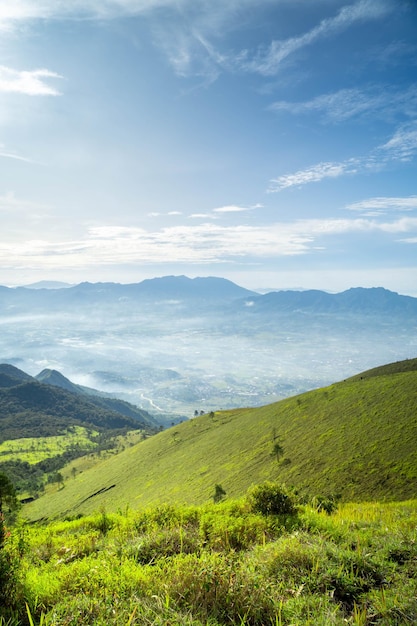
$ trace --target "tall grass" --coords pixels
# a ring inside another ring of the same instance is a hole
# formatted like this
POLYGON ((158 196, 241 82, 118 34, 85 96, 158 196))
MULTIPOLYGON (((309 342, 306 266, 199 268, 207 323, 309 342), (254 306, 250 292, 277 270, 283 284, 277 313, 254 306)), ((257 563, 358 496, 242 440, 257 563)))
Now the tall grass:
POLYGON ((250 626, 331 625, 412 624, 417 622, 417 502, 344 504, 330 515, 305 505, 298 505, 292 515, 263 514, 253 510, 253 502, 250 497, 197 507, 161 505, 135 512, 131 510, 110 514, 104 510, 76 519, 13 529, 4 546, 10 557, 19 559, 18 588, 15 605, 3 614, 1 626, 32 625, 77 626, 92 624, 102 626, 147 625, 241 625, 250 626))

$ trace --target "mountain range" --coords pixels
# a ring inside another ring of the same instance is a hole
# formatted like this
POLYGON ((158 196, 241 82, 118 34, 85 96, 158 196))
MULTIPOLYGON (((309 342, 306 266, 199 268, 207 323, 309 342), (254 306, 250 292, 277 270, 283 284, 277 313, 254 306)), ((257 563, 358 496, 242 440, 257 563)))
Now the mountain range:
POLYGON ((241 287, 230 281, 215 277, 189 278, 185 276, 167 276, 130 284, 87 282, 63 288, 0 287, 0 321, 2 332, 0 359, 34 375, 44 369, 55 370, 84 387, 103 390, 156 416, 157 420, 166 425, 202 410, 208 411, 243 406, 258 406, 328 384, 335 379, 342 379, 380 364, 412 358, 417 354, 417 299, 380 288, 354 288, 335 294, 319 291, 278 291, 261 294, 241 287))
POLYGON ((263 294, 243 288, 228 280, 215 277, 189 278, 185 276, 165 276, 131 284, 85 282, 73 286, 69 285, 54 287, 54 282, 43 287, 43 283, 33 286, 11 288, 0 285, 0 306, 5 310, 10 307, 24 306, 29 308, 50 306, 57 307, 72 304, 73 306, 107 302, 124 305, 129 301, 140 301, 155 303, 171 302, 184 303, 192 302, 207 305, 225 306, 235 302, 236 310, 249 309, 253 306, 258 310, 265 312, 285 312, 314 311, 322 313, 347 312, 358 313, 384 313, 389 314, 393 311, 406 315, 417 315, 417 298, 401 295, 383 288, 352 288, 336 294, 318 290, 306 290, 302 291, 284 290, 273 291, 263 294))

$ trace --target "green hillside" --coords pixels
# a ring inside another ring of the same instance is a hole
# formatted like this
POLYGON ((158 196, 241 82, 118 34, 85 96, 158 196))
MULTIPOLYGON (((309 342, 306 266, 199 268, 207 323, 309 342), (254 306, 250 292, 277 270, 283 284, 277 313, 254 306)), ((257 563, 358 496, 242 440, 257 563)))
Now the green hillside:
POLYGON ((17 385, 4 388, 0 388, 0 442, 25 437, 48 437, 63 433, 71 426, 84 426, 104 431, 137 429, 145 425, 133 418, 97 405, 80 396, 58 388, 33 381, 29 381, 17 385))
POLYGON ((355 376, 348 379, 352 381, 358 380, 362 380, 365 378, 371 378, 377 376, 381 376, 400 373, 405 372, 417 371, 417 358, 413 359, 409 359, 373 368, 355 376))
POLYGON ((212 498, 216 484, 222 485, 228 497, 240 497, 250 485, 269 480, 278 480, 306 494, 339 494, 344 501, 385 500, 399 500, 415 497, 417 481, 417 370, 403 371, 399 363, 388 374, 348 380, 260 408, 242 409, 201 416, 158 434, 91 468, 66 483, 65 488, 27 505, 24 511, 28 518, 35 519, 96 511, 101 507, 113 512, 128 506, 134 509, 160 502, 204 503, 212 498))

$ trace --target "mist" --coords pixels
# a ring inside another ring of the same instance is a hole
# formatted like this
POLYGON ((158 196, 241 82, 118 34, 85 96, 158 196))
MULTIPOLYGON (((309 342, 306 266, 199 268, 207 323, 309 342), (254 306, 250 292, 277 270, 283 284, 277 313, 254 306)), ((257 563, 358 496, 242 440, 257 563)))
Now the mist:
POLYGON ((177 299, 131 299, 108 293, 84 301, 67 289, 41 295, 28 289, 11 303, 3 300, 0 309, 1 346, 0 359, 34 375, 45 368, 56 369, 74 382, 113 394, 131 402, 155 415, 190 417, 196 412, 261 405, 335 382, 375 366, 417 356, 417 327, 415 314, 358 313, 350 311, 342 313, 320 313, 302 310, 260 312, 247 297, 228 301, 177 299))

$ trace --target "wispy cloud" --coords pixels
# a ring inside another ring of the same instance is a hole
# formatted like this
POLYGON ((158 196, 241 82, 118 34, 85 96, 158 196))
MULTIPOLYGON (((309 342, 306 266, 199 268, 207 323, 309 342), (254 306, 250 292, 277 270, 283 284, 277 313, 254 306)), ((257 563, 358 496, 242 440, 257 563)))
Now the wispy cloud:
POLYGON ((288 188, 296 186, 302 186, 314 182, 319 182, 327 178, 337 178, 344 175, 357 173, 360 162, 358 159, 350 159, 343 162, 323 162, 302 170, 289 174, 282 175, 272 180, 268 192, 276 192, 288 188))
POLYGON ((206 13, 214 24, 222 20, 224 15, 232 15, 242 7, 266 3, 271 0, 229 0, 225 2, 221 0, 182 0, 51 0, 13 0, 13 2, 2 2, 0 8, 0 22, 34 19, 44 19, 69 16, 80 16, 96 18, 111 18, 126 15, 135 15, 161 9, 191 10, 196 14, 206 13))
POLYGON ((181 76, 197 76, 207 83, 215 80, 223 69, 254 72, 266 76, 275 74, 284 60, 299 50, 323 38, 336 35, 359 21, 377 20, 393 10, 392 0, 359 0, 341 8, 338 13, 322 21, 309 31, 283 41, 272 41, 268 48, 262 47, 256 51, 244 50, 236 53, 219 51, 211 40, 218 40, 220 34, 240 21, 236 18, 246 10, 272 4, 272 0, 190 0, 70 0, 15 0, 0 8, 0 30, 7 30, 26 21, 44 19, 72 19, 77 18, 107 20, 120 17, 145 15, 158 17, 149 24, 159 47, 163 48, 175 72, 181 76), (167 19, 161 19, 163 9, 167 19))
POLYGON ((396 241, 411 243, 417 231, 417 218, 402 217, 398 219, 381 221, 374 219, 359 218, 351 219, 318 219, 276 223, 265 226, 242 226, 226 227, 211 223, 195 225, 180 225, 153 231, 135 227, 104 226, 92 228, 76 241, 47 242, 41 239, 34 239, 21 243, 8 244, 0 243, 0 262, 4 267, 63 268, 76 268, 108 265, 189 263, 194 264, 221 263, 249 263, 258 260, 308 254, 324 247, 327 238, 343 235, 364 233, 375 236, 379 233, 389 234, 394 237, 403 236, 396 241))
POLYGON ((360 173, 366 171, 378 171, 386 167, 391 162, 412 160, 417 152, 417 122, 413 122, 397 129, 394 134, 386 143, 376 147, 369 155, 347 159, 340 162, 322 162, 291 174, 285 174, 271 180, 268 192, 278 192, 284 189, 296 186, 301 186, 314 182, 319 182, 325 179, 333 178, 360 173))
POLYGON ((278 101, 272 104, 269 108, 277 112, 284 111, 296 115, 311 113, 319 113, 326 122, 340 123, 352 118, 373 116, 391 120, 399 116, 414 118, 417 114, 417 89, 415 85, 405 89, 400 88, 394 90, 383 85, 369 87, 365 89, 343 89, 336 92, 321 95, 308 101, 302 102, 278 101))
POLYGON ((417 210, 417 196, 410 196, 406 197, 375 197, 367 199, 347 205, 345 208, 352 211, 361 212, 367 215, 375 215, 384 214, 390 211, 412 211, 417 210))
POLYGON ((0 157, 2 158, 6 158, 10 159, 17 160, 29 163, 34 163, 35 161, 26 157, 12 153, 4 151, 3 151, 1 147, 0 148, 0 157))
POLYGON ((405 125, 398 129, 390 140, 379 148, 381 151, 385 151, 389 158, 394 160, 407 161, 411 160, 414 156, 417 150, 417 121, 412 124, 405 125))
POLYGON ((236 205, 227 205, 213 209, 213 212, 218 213, 238 213, 250 211, 263 207, 259 204, 255 204, 257 205, 246 207, 244 207, 236 205))
POLYGON ((212 214, 208 213, 193 213, 189 215, 190 220, 191 219, 214 219, 214 217, 212 214))
POLYGON ((390 2, 383 0, 359 0, 359 1, 344 7, 334 16, 323 20, 311 30, 301 35, 280 41, 273 41, 267 50, 260 51, 254 59, 244 64, 245 69, 267 76, 275 75, 280 66, 285 59, 299 50, 316 42, 321 39, 336 35, 345 30, 358 21, 367 21, 380 19, 392 11, 394 7, 390 2))
POLYGON ((152 217, 171 216, 180 216, 184 214, 182 212, 173 210, 174 211, 169 211, 165 213, 157 212, 151 212, 147 214, 149 216, 147 217, 152 217))
POLYGON ((47 95, 51 95, 55 96, 60 95, 59 91, 45 82, 45 79, 56 78, 63 78, 58 74, 45 69, 40 69, 29 71, 24 70, 20 71, 4 66, 0 66, 0 92, 11 93, 17 93, 35 96, 39 95, 43 96, 47 95))

